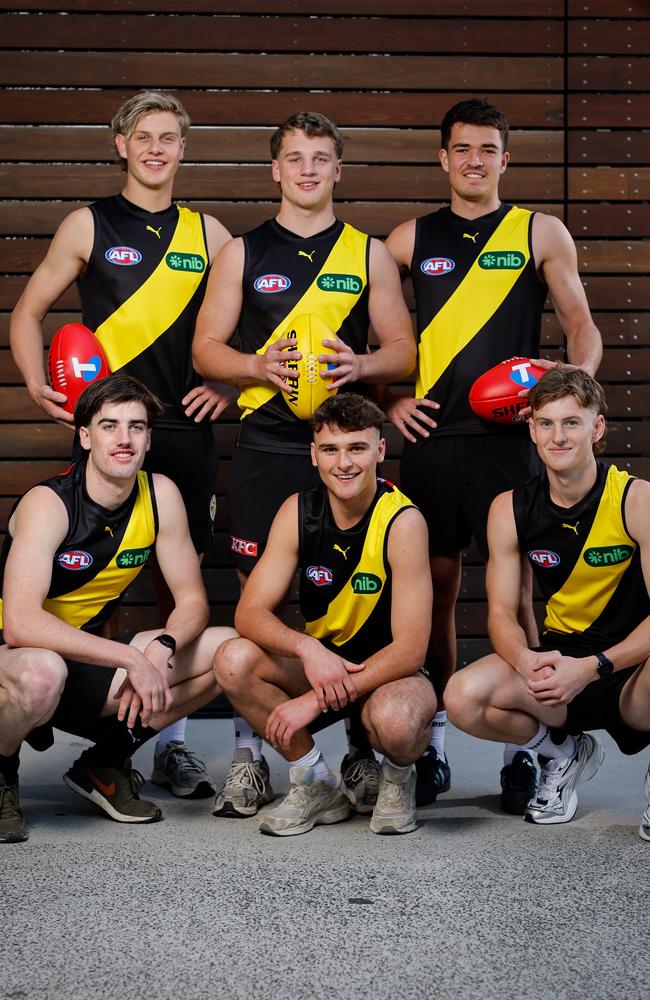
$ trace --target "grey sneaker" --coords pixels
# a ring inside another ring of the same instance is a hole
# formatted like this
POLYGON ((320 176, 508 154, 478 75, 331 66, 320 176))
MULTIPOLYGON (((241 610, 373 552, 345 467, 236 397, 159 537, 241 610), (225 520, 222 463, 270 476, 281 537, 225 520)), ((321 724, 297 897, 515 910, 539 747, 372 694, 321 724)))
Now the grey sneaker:
POLYGON ((599 740, 590 733, 581 733, 576 738, 576 748, 573 756, 565 761, 549 761, 541 767, 538 790, 527 806, 525 816, 527 822, 543 825, 559 824, 569 822, 575 814, 578 803, 576 788, 578 784, 588 781, 596 774, 604 759, 604 750, 599 740))
POLYGON ((346 754, 342 761, 340 769, 343 783, 356 813, 365 814, 372 812, 377 800, 379 785, 379 765, 372 750, 359 750, 352 754, 346 754))
POLYGON ((247 748, 235 749, 228 775, 225 783, 216 797, 213 812, 214 816, 235 817, 248 817, 256 814, 259 808, 273 800, 274 794, 271 785, 268 765, 264 757, 254 762, 251 750, 247 748))
POLYGON ((17 843, 26 841, 29 837, 20 807, 18 791, 18 780, 14 783, 8 783, 0 771, 0 843, 17 843))
POLYGON ((646 773, 645 784, 645 794, 647 802, 647 805, 641 818, 639 829, 639 836, 644 840, 650 842, 650 764, 646 773))
POLYGON ((198 799, 213 796, 216 790, 207 772, 204 762, 181 741, 170 741, 162 751, 154 753, 154 768, 150 779, 154 784, 168 788, 174 796, 198 799))
POLYGON ((417 775, 415 765, 411 766, 407 771, 395 768, 385 760, 380 769, 378 798, 370 823, 371 832, 378 834, 403 834, 412 832, 417 828, 415 794, 417 775))
POLYGON ((324 781, 314 781, 312 767, 292 766, 290 770, 291 787, 287 796, 274 808, 266 812, 260 822, 260 832, 280 836, 291 836, 306 833, 318 824, 332 824, 347 819, 351 810, 351 803, 342 786, 340 778, 335 787, 324 781))

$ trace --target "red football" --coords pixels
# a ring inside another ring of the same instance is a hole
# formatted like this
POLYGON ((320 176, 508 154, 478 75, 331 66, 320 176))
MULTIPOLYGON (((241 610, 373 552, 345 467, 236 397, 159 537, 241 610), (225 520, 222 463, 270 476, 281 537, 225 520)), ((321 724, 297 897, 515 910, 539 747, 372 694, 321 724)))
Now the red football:
POLYGON ((527 404, 527 398, 518 396, 522 390, 532 388, 547 370, 532 363, 530 358, 522 357, 514 357, 502 362, 485 372, 475 381, 470 390, 469 401, 472 410, 483 419, 504 424, 520 423, 519 413, 527 404))
POLYGON ((63 326, 54 334, 49 351, 48 362, 49 380, 53 389, 66 395, 67 401, 62 408, 72 413, 77 400, 85 388, 92 382, 111 374, 109 366, 101 345, 91 330, 79 323, 71 323, 63 326))

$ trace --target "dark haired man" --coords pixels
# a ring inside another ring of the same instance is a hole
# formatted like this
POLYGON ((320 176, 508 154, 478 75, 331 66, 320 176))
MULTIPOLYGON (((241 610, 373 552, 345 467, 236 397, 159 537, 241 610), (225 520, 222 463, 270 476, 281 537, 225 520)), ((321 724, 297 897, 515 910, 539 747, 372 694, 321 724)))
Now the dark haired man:
MULTIPOLYGON (((290 117, 272 136, 272 176, 280 186, 281 204, 276 217, 226 245, 215 262, 197 324, 194 351, 195 366, 206 377, 240 386, 241 424, 228 482, 231 547, 242 585, 263 551, 274 515, 289 495, 318 482, 310 461, 310 436, 307 422, 294 417, 282 393, 288 387, 286 361, 292 320, 301 313, 319 314, 333 333, 330 344, 337 356, 327 356, 332 388, 358 388, 358 382, 380 383, 404 376, 414 369, 415 346, 396 266, 383 244, 335 218, 333 202, 334 185, 340 179, 343 140, 336 126, 323 115, 303 111, 290 117), (368 327, 371 321, 380 347, 368 353, 368 327), (238 329, 241 351, 228 344, 238 329)), ((220 815, 247 815, 257 810, 255 787, 269 780, 261 756, 261 740, 242 719, 236 719, 236 751, 231 774, 216 803, 220 815), (252 754, 253 775, 245 758, 252 754)), ((366 764, 377 772, 374 757, 366 755, 366 764)), ((352 768, 361 763, 353 753, 352 768)))
MULTIPOLYGON (((530 393, 530 433, 545 469, 541 476, 498 496, 491 506, 488 528, 490 556, 487 572, 490 636, 495 652, 460 671, 451 679, 444 695, 451 719, 462 729, 484 739, 512 741, 526 751, 537 751, 542 766, 540 786, 526 808, 526 821, 541 825, 569 822, 577 809, 577 785, 595 774, 603 758, 602 744, 586 730, 606 729, 624 754, 640 753, 650 742, 650 484, 595 460, 605 433, 605 399, 600 385, 584 372, 562 366, 547 372, 530 393), (547 606, 540 646, 531 650, 516 616, 522 556, 529 562, 547 606)), ((642 839, 650 840, 650 801, 639 830, 642 839)))
POLYGON ((150 442, 152 421, 162 410, 161 404, 138 380, 117 374, 90 385, 80 397, 75 412, 75 423, 86 458, 26 493, 11 514, 2 555, 2 597, 0 608, 0 720, 0 842, 19 842, 28 838, 18 800, 19 749, 25 738, 38 750, 52 745, 52 726, 93 741, 63 778, 67 785, 119 822, 150 823, 161 818, 160 808, 139 798, 140 775, 131 769, 131 755, 163 727, 206 703, 219 692, 210 667, 218 645, 234 633, 229 629, 207 629, 208 605, 179 490, 167 477, 140 471, 150 442), (103 637, 101 629, 154 550, 175 604, 163 628, 113 640, 103 637))
MULTIPOLYGON (((456 103, 442 119, 440 161, 450 180, 451 205, 396 227, 386 242, 404 275, 410 272, 415 292, 419 344, 415 397, 401 396, 384 407, 406 439, 401 469, 401 485, 422 511, 429 527, 430 560, 434 591, 431 655, 439 662, 439 696, 456 666, 455 606, 460 586, 462 552, 473 538, 487 559, 486 525, 490 503, 496 494, 532 476, 537 466, 526 431, 492 425, 473 415, 467 397, 475 378, 499 362, 513 356, 536 357, 539 353, 542 307, 549 293, 567 342, 568 361, 594 374, 602 353, 600 336, 592 320, 577 269, 575 246, 567 230, 557 218, 501 203, 498 184, 508 165, 508 124, 502 112, 481 98, 456 103), (505 271, 498 264, 507 252, 509 264, 505 271)), ((513 747, 505 747, 501 804, 506 812, 522 813, 537 780, 532 757, 513 747)), ((450 774, 444 751, 445 712, 441 710, 433 725, 434 746, 418 764, 418 802, 424 804, 449 787, 450 774)), ((531 639, 537 634, 531 603, 530 574, 525 574, 520 616, 531 639)))
MULTIPOLYGON (((190 120, 181 102, 169 92, 143 91, 124 101, 112 120, 113 141, 126 179, 122 192, 70 213, 62 222, 43 261, 30 280, 13 313, 11 327, 12 352, 32 398, 52 418, 71 425, 73 417, 61 406, 66 397, 50 388, 44 375, 42 319, 70 283, 76 280, 81 303, 83 323, 97 334, 113 372, 128 373, 140 379, 166 404, 145 467, 170 477, 180 490, 187 511, 192 540, 199 555, 205 552, 214 518, 216 455, 210 424, 227 405, 224 397, 202 381, 192 367, 191 347, 196 317, 204 294, 210 262, 230 235, 216 219, 171 203, 175 177, 183 159, 190 120)), ((179 796, 212 794, 213 788, 203 765, 184 744, 185 720, 181 720, 158 740, 153 779, 179 796)), ((157 572, 153 573, 161 616, 170 612, 170 597, 157 572)))
POLYGON ((371 831, 380 834, 405 834, 415 829, 415 772, 413 763, 426 747, 436 703, 433 687, 421 671, 428 640, 431 605, 431 586, 426 554, 426 527, 422 516, 394 486, 375 476, 386 449, 381 433, 383 415, 373 403, 353 393, 330 398, 313 414, 311 456, 322 485, 289 497, 275 517, 266 549, 246 584, 236 612, 236 625, 242 637, 222 645, 215 660, 215 674, 237 711, 290 762, 291 791, 281 803, 262 815, 260 830, 283 837, 306 832, 318 823, 335 823, 349 816, 351 796, 316 748, 311 733, 345 716, 358 697, 361 721, 375 750, 383 753, 376 804, 360 803, 363 813, 372 810, 371 831), (304 633, 286 626, 275 612, 298 569, 300 573, 300 607, 306 622, 304 633))

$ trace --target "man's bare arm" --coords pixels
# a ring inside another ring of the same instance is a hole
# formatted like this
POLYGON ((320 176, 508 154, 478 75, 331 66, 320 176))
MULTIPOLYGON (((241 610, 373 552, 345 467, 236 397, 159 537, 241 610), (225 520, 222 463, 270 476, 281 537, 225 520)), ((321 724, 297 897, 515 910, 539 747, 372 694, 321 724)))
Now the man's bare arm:
POLYGON ((33 400, 51 418, 72 425, 73 417, 59 405, 65 401, 65 395, 52 391, 47 382, 44 364, 42 320, 55 302, 65 290, 82 272, 89 259, 92 250, 94 229, 92 214, 87 207, 71 213, 60 225, 51 243, 45 258, 31 277, 12 314, 10 329, 10 340, 13 356, 33 400))

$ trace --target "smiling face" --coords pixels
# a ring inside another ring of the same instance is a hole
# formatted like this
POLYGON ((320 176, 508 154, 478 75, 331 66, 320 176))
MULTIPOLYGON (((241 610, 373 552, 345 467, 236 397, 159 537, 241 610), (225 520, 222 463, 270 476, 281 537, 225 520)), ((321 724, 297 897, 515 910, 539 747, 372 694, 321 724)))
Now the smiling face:
POLYGON ((172 183, 184 154, 185 140, 181 135, 181 129, 176 115, 169 111, 146 113, 139 118, 131 135, 127 137, 120 133, 116 134, 115 141, 118 154, 126 160, 129 179, 149 188, 156 189, 172 183))
POLYGON ((498 186, 501 175, 505 172, 509 159, 509 154, 503 151, 501 136, 497 128, 489 126, 480 126, 461 123, 455 123, 452 128, 448 149, 441 149, 439 155, 443 170, 448 173, 452 192, 452 210, 455 202, 482 205, 486 213, 495 209, 499 206, 498 186))
POLYGON ((376 491, 377 465, 384 460, 386 443, 377 428, 372 427, 356 431, 343 431, 333 424, 324 424, 319 431, 315 431, 311 447, 312 461, 329 493, 343 503, 367 498, 369 504, 376 491))
POLYGON ((534 411, 529 422, 531 437, 536 445, 539 456, 549 470, 559 475, 575 473, 595 463, 593 445, 603 437, 605 430, 605 418, 594 409, 581 407, 577 400, 571 395, 550 402, 534 411))
POLYGON ((300 130, 294 130, 284 136, 277 158, 272 161, 272 174, 274 181, 280 184, 283 201, 302 209, 314 210, 323 208, 331 202, 334 186, 341 176, 341 160, 337 157, 334 142, 329 136, 317 136, 309 137, 300 130))
POLYGON ((143 403, 132 401, 127 402, 106 403, 93 416, 88 427, 79 428, 79 436, 82 447, 90 452, 88 462, 101 478, 117 482, 132 479, 142 466, 146 453, 150 448, 151 432, 147 422, 147 413, 143 403))

